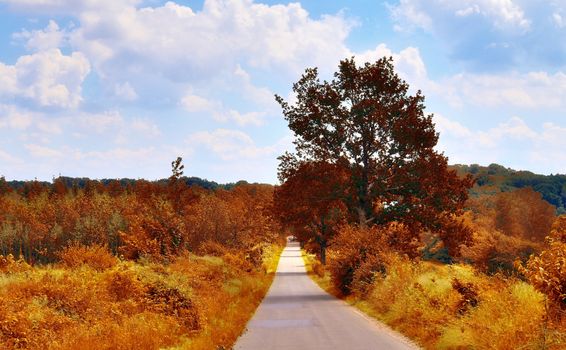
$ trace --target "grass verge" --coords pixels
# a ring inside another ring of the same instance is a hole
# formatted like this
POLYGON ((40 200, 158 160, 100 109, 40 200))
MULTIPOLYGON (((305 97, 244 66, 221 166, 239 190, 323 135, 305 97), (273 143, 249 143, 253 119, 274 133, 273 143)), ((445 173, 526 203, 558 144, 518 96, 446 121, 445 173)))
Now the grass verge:
POLYGON ((74 266, 55 265, 34 268, 18 264, 0 273, 0 349, 86 349, 229 349, 244 329, 246 324, 270 286, 282 247, 266 246, 262 253, 262 263, 258 266, 249 263, 243 254, 228 252, 221 256, 205 256, 187 255, 174 258, 167 264, 148 262, 115 261, 102 267, 85 264, 74 266))

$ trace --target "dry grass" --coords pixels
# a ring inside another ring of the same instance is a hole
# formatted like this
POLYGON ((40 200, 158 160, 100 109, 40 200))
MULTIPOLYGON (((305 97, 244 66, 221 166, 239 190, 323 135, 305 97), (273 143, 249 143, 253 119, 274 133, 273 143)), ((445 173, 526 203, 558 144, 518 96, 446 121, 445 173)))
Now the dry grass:
POLYGON ((139 263, 115 261, 113 266, 93 264, 90 258, 82 262, 76 251, 83 249, 76 247, 61 256, 65 264, 36 268, 24 268, 16 261, 10 262, 14 267, 5 266, 0 273, 0 349, 162 349, 206 349, 229 348, 240 334, 270 285, 281 248, 272 247, 263 249, 263 265, 251 268, 243 253, 216 257, 187 255, 176 258, 168 265, 153 263, 139 263))
MULTIPOLYGON (((354 290, 353 294, 345 297, 346 301, 354 305, 366 313, 384 322, 428 349, 566 349, 565 335, 566 324, 544 327, 545 308, 543 295, 537 291, 530 285, 517 279, 500 276, 487 276, 466 265, 444 265, 428 262, 417 262, 391 254, 387 260, 387 272, 383 275, 376 275, 374 281, 364 293, 354 290)), ((313 255, 305 254, 304 260, 311 277, 324 289, 335 295, 340 295, 333 286, 328 271, 315 273, 318 262, 313 255)))

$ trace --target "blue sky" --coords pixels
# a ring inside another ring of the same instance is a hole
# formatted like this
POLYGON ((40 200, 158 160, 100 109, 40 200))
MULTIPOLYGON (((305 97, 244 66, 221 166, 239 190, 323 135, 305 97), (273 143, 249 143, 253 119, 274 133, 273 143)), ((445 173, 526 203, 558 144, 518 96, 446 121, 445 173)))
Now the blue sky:
POLYGON ((275 93, 292 99, 291 85, 307 67, 318 66, 323 76, 330 77, 341 58, 355 56, 360 63, 392 55, 399 74, 410 84, 412 91, 423 90, 428 113, 433 113, 440 140, 437 148, 448 156, 450 163, 499 163, 505 166, 542 173, 566 173, 566 1, 491 0, 307 1, 303 2, 230 0, 184 1, 134 0, 0 0, 0 174, 9 179, 50 179, 59 175, 98 178, 161 178, 169 176, 171 160, 183 155, 186 174, 226 183, 241 180, 276 183, 277 156, 291 148, 292 137, 273 97, 275 93))

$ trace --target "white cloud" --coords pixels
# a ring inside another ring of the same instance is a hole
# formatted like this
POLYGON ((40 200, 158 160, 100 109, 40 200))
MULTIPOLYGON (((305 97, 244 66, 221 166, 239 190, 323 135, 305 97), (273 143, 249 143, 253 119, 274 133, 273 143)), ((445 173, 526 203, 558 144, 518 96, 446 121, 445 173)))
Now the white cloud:
POLYGON ((0 3, 8 4, 11 8, 17 11, 21 11, 27 14, 32 13, 45 14, 76 15, 89 10, 93 11, 98 10, 100 11, 119 10, 126 6, 133 6, 140 3, 142 0, 83 0, 79 1, 75 0, 0 0, 0 3))
POLYGON ((550 73, 543 71, 535 71, 523 73, 515 72, 506 72, 485 74, 471 73, 461 73, 434 80, 428 76, 426 66, 421 56, 418 48, 408 47, 396 53, 382 43, 374 49, 359 53, 353 53, 357 63, 372 62, 382 57, 393 57, 396 70, 400 77, 407 81, 413 90, 419 89, 424 91, 425 96, 433 95, 448 102, 453 106, 460 107, 471 105, 485 107, 510 107, 534 109, 566 108, 566 73, 559 71, 555 73, 550 73))
POLYGON ((552 74, 545 72, 531 72, 527 73, 474 74, 463 73, 438 81, 435 85, 435 93, 447 99, 455 106, 461 106, 467 104, 491 107, 505 106, 509 107, 534 108, 564 108, 566 104, 566 74, 559 72, 552 74))
MULTIPOLYGON (((20 159, 5 151, 1 149, 0 150, 0 160, 3 162, 15 164, 16 163, 22 163, 21 159, 20 159)), ((0 176, 3 176, 5 174, 0 174, 0 176)))
POLYGON ((134 88, 131 86, 129 82, 126 82, 121 84, 119 83, 115 84, 114 91, 115 95, 119 98, 126 101, 134 101, 138 99, 138 95, 134 88))
POLYGON ((235 110, 229 110, 225 115, 227 119, 233 120, 239 125, 253 125, 260 126, 264 124, 263 118, 265 114, 262 112, 255 112, 241 113, 235 110))
POLYGON ((566 21, 561 14, 562 13, 556 12, 555 11, 552 15, 552 19, 554 23, 558 28, 562 28, 566 26, 566 21))
POLYGON ((46 50, 59 48, 63 43, 65 35, 64 31, 61 31, 56 21, 50 20, 48 26, 43 30, 31 30, 33 31, 24 30, 21 32, 13 34, 13 39, 22 40, 26 42, 25 46, 28 50, 35 51, 46 51, 46 50))
POLYGON ((136 131, 140 133, 149 137, 157 137, 161 135, 161 132, 157 125, 152 122, 148 120, 140 119, 135 119, 130 122, 130 124, 131 128, 136 131))
POLYGON ((398 28, 408 30, 415 27, 419 27, 430 31, 434 31, 439 20, 449 21, 451 16, 453 18, 459 18, 468 17, 474 15, 480 16, 488 20, 494 28, 499 30, 524 32, 530 29, 531 22, 526 16, 522 8, 511 0, 466 0, 458 1, 436 0, 401 0, 397 6, 390 7, 393 18, 397 21, 398 28))
POLYGON ((356 62, 360 64, 367 62, 374 62, 380 58, 385 57, 392 57, 394 61, 395 67, 397 72, 402 78, 410 83, 411 87, 416 86, 419 88, 426 83, 427 75, 426 67, 420 55, 419 49, 414 47, 408 47, 402 50, 398 53, 394 52, 386 46, 388 45, 381 43, 374 49, 359 53, 354 53, 356 62))
POLYGON ((188 113, 198 113, 207 115, 220 122, 228 122, 232 121, 241 126, 250 125, 258 126, 263 125, 264 121, 265 112, 250 112, 242 113, 233 109, 226 108, 221 102, 209 99, 190 92, 181 99, 180 104, 188 113))
POLYGON ((90 64, 83 54, 74 51, 70 56, 63 55, 58 48, 19 57, 15 65, 6 65, 0 62, 0 99, 7 99, 20 98, 28 100, 41 107, 76 108, 82 100, 81 94, 82 83, 90 71, 90 64))
POLYGON ((6 105, 0 104, 0 128, 7 127, 14 129, 21 129, 19 130, 27 129, 32 123, 33 117, 32 113, 21 110, 16 107, 12 105, 6 105))
POLYGON ((187 142, 191 147, 203 147, 209 150, 223 160, 253 159, 276 155, 279 150, 276 145, 261 147, 257 146, 251 137, 242 131, 226 129, 218 129, 211 132, 205 131, 194 133, 188 137, 187 142))
POLYGON ((436 130, 441 134, 446 134, 451 135, 457 137, 467 138, 472 136, 472 132, 461 124, 455 121, 449 119, 438 113, 435 112, 433 120, 434 121, 436 130))
POLYGON ((25 147, 28 151, 31 156, 41 158, 59 158, 63 156, 63 153, 55 149, 48 147, 35 144, 26 144, 25 147))
POLYGON ((544 173, 565 173, 566 154, 562 150, 566 148, 566 129, 553 123, 543 123, 540 131, 531 127, 521 118, 516 116, 495 126, 482 130, 473 130, 455 121, 435 113, 434 121, 440 134, 438 149, 445 150, 449 157, 451 163, 462 163, 466 164, 477 163, 484 164, 497 163, 512 167, 518 170, 529 170, 544 173))
POLYGON ((78 116, 77 120, 80 126, 84 129, 88 131, 93 131, 97 133, 106 133, 109 129, 118 127, 124 124, 124 119, 120 113, 116 111, 106 111, 106 112, 95 114, 90 114, 86 113, 78 116))
POLYGON ((258 87, 253 84, 251 75, 246 71, 238 64, 233 74, 234 78, 232 84, 238 87, 239 92, 249 101, 262 106, 267 109, 273 109, 277 107, 274 97, 274 93, 266 87, 258 87))
POLYGON ((201 113, 199 112, 209 113, 221 108, 217 102, 210 101, 206 98, 190 93, 189 93, 183 97, 180 102, 181 106, 187 111, 191 113, 201 113))
POLYGON ((195 12, 189 7, 170 2, 160 7, 136 8, 127 3, 118 11, 94 10, 87 6, 83 6, 79 15, 80 25, 70 33, 70 44, 87 55, 101 75, 108 78, 119 76, 125 78, 148 71, 163 76, 172 81, 182 81, 200 79, 236 69, 238 64, 265 69, 275 68, 295 72, 302 71, 305 66, 314 65, 332 66, 347 53, 344 42, 353 24, 340 15, 326 15, 315 21, 298 3, 271 6, 255 3, 250 0, 206 0, 201 11, 195 12))

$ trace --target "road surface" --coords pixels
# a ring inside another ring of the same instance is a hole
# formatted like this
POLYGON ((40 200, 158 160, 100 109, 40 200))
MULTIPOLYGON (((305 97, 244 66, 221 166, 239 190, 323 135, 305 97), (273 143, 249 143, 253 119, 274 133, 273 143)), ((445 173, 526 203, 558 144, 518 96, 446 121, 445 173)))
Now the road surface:
POLYGON ((304 264, 298 243, 289 243, 282 253, 274 281, 268 293, 247 326, 247 331, 240 337, 235 346, 235 350, 276 350, 291 349, 295 350, 336 349, 356 350, 395 349, 418 349, 401 336, 363 315, 359 311, 325 292, 307 276, 304 264))

